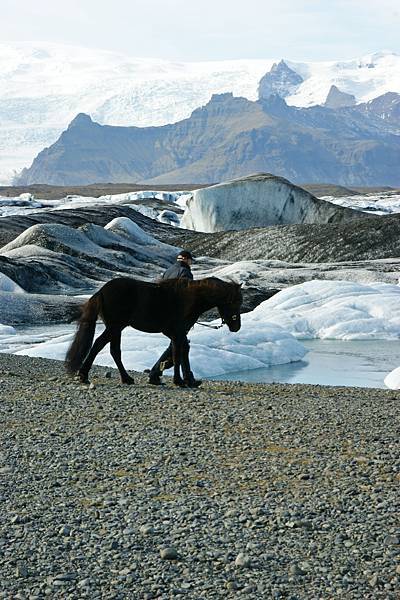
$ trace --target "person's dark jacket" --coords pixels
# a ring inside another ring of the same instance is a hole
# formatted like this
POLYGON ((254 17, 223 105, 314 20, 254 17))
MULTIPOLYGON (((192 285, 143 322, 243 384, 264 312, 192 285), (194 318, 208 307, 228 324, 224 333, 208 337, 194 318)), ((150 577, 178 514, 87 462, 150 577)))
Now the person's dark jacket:
POLYGON ((193 280, 193 275, 189 265, 182 261, 178 261, 170 266, 165 272, 162 277, 162 279, 186 278, 187 279, 193 280))

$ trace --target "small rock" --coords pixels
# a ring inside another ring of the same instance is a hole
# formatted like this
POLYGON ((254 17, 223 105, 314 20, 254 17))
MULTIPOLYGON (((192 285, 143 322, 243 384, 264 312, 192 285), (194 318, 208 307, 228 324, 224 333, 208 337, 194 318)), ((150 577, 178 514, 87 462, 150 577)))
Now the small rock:
POLYGON ((73 581, 76 579, 76 575, 73 573, 63 573, 56 575, 53 579, 53 583, 54 585, 57 581, 60 582, 68 582, 73 581))
POLYGON ((166 560, 175 560, 179 557, 178 556, 177 550, 173 547, 167 547, 160 549, 160 555, 161 559, 166 560))
POLYGON ((247 568, 251 566, 251 562, 250 557, 246 555, 243 553, 239 553, 236 558, 235 561, 235 566, 245 568, 247 568))
POLYGON ((289 567, 289 576, 293 577, 302 576, 306 574, 298 565, 294 564, 289 567))
POLYGON ((144 535, 151 535, 155 533, 155 529, 149 524, 145 524, 140 527, 140 533, 144 535))
POLYGON ((20 516, 20 515, 16 515, 12 517, 11 522, 13 524, 22 524, 24 521, 23 517, 20 516))
POLYGON ((399 545, 400 543, 400 538, 395 535, 387 535, 384 539, 383 543, 384 543, 385 546, 392 545, 399 545))
POLYGON ((112 375, 111 371, 106 371, 105 376, 106 377, 104 378, 111 379, 112 375))
POLYGON ((23 563, 21 563, 17 565, 16 572, 16 576, 19 577, 24 578, 28 577, 29 574, 27 566, 23 563))
POLYGON ((235 581, 227 581, 226 584, 226 589, 231 591, 235 591, 239 589, 241 589, 240 588, 239 584, 235 581))
POLYGON ((247 586, 243 588, 242 593, 245 594, 252 594, 256 592, 257 592, 257 587, 258 586, 250 584, 252 585, 247 585, 247 586))
POLYGON ((368 582, 371 587, 375 587, 377 585, 378 581, 378 575, 375 573, 369 580, 368 582))

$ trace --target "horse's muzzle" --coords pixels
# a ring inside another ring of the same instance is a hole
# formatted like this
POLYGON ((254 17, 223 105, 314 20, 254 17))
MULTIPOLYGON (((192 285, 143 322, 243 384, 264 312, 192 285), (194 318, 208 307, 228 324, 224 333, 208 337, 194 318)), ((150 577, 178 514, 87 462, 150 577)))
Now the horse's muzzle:
POLYGON ((241 326, 241 322, 240 315, 234 315, 228 320, 227 318, 226 322, 231 332, 236 332, 240 330, 241 326))

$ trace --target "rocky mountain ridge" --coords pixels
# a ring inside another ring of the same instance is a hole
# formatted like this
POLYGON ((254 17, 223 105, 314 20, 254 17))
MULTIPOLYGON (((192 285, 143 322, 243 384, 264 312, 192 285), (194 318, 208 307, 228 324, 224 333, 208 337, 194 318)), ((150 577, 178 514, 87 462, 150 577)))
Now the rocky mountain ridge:
POLYGON ((331 85, 336 83, 342 92, 355 95, 358 103, 368 101, 390 91, 400 93, 400 56, 390 51, 380 52, 346 60, 323 62, 297 62, 279 57, 256 60, 213 61, 192 63, 180 63, 154 59, 146 59, 70 45, 39 42, 0 43, 0 180, 1 184, 9 184, 15 174, 30 164, 38 152, 54 143, 78 112, 88 113, 97 123, 119 126, 159 126, 188 118, 195 108, 208 102, 212 94, 228 92, 253 100, 257 99, 257 88, 261 79, 269 73, 274 63, 279 67, 273 78, 281 82, 281 87, 275 87, 273 91, 284 96, 289 105, 305 107, 324 103, 331 85), (279 72, 288 71, 304 81, 289 92, 285 86, 286 78, 279 72))
POLYGON ((195 181, 199 183, 211 183, 235 178, 257 172, 269 172, 296 182, 307 181, 311 183, 325 181, 349 186, 400 185, 398 166, 400 162, 400 94, 389 93, 368 103, 334 109, 323 106, 304 108, 290 106, 277 94, 255 102, 227 93, 213 96, 207 105, 196 109, 189 118, 176 123, 159 127, 116 127, 95 123, 87 114, 79 114, 51 147, 40 152, 29 169, 24 169, 17 182, 20 186, 41 183, 57 185, 76 185, 101 182, 184 183, 195 181))

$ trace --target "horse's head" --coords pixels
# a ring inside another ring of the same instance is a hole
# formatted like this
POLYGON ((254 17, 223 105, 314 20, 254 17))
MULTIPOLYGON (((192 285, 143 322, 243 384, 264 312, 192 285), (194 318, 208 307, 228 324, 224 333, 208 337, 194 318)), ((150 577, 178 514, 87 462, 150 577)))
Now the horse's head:
POLYGON ((241 284, 229 283, 230 288, 228 296, 224 302, 217 305, 222 321, 227 324, 231 332, 236 332, 240 330, 241 326, 241 321, 240 310, 243 298, 242 297, 241 284))

